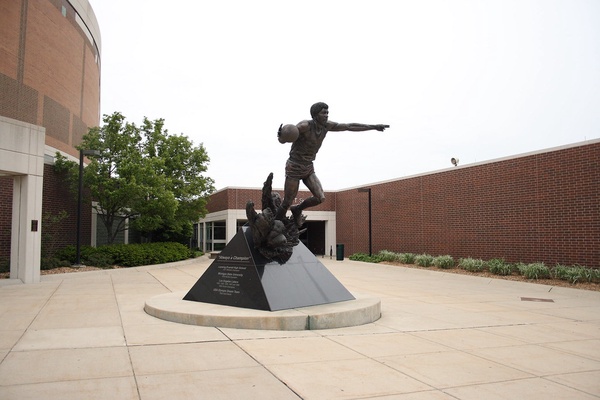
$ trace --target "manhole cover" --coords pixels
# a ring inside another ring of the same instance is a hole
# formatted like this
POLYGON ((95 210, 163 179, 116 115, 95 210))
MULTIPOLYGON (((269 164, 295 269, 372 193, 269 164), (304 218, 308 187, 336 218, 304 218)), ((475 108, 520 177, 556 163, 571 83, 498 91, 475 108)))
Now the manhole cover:
POLYGON ((521 297, 521 301, 541 302, 553 302, 555 301, 551 299, 537 298, 521 297))

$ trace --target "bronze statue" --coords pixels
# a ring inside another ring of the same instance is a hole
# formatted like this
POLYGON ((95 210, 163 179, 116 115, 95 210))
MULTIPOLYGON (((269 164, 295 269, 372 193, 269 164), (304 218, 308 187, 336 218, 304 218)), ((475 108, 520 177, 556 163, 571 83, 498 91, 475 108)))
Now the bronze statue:
POLYGON ((314 171, 313 163, 325 137, 328 131, 362 131, 373 130, 384 131, 389 125, 371 125, 356 123, 336 123, 328 120, 328 105, 320 102, 313 105, 310 110, 312 120, 305 120, 295 125, 280 125, 278 132, 278 138, 281 143, 293 142, 286 165, 286 175, 283 201, 278 193, 272 191, 272 185, 273 173, 270 173, 263 185, 261 213, 256 212, 254 202, 250 200, 246 205, 246 212, 254 246, 266 259, 275 260, 283 264, 292 256, 294 246, 299 243, 300 229, 306 219, 301 210, 321 204, 325 199, 324 191, 320 182, 314 171), (286 214, 298 192, 301 179, 313 195, 298 205, 291 207, 292 216, 287 218, 286 214))
POLYGON ((284 221, 288 208, 291 210, 293 219, 299 227, 303 224, 305 218, 301 215, 304 209, 318 205, 325 200, 323 188, 314 170, 313 163, 325 137, 328 131, 366 131, 371 130, 384 131, 390 125, 372 125, 357 123, 336 123, 328 119, 328 105, 321 101, 312 105, 310 109, 312 120, 305 120, 300 122, 296 126, 298 132, 288 132, 289 125, 279 127, 278 135, 280 142, 293 141, 285 169, 286 175, 283 200, 276 213, 275 218, 284 221), (291 205, 298 192, 300 179, 313 195, 298 205, 292 206, 291 205))

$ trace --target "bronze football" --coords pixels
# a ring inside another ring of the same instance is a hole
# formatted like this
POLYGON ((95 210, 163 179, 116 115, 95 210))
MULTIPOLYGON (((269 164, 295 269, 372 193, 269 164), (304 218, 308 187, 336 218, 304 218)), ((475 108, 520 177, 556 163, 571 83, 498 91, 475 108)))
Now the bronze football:
POLYGON ((282 127, 278 136, 278 139, 280 143, 289 143, 293 142, 297 139, 299 135, 299 131, 296 125, 291 124, 287 124, 282 127))

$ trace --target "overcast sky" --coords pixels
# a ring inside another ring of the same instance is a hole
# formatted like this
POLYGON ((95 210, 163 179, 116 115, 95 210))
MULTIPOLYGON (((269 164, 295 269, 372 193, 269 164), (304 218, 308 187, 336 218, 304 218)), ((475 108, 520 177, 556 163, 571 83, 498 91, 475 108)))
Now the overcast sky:
POLYGON ((281 145, 275 138, 279 123, 296 123, 310 118, 309 107, 320 100, 329 104, 330 121, 391 124, 386 132, 329 132, 314 166, 325 190, 336 190, 448 168, 453 156, 463 165, 589 140, 600 138, 600 0, 502 0, 478 1, 379 0, 227 1, 90 0, 101 29, 101 114, 123 113, 128 121, 140 124, 144 116, 153 119, 163 118, 170 134, 185 134, 196 144, 203 143, 211 160, 208 173, 218 187, 260 187, 268 174, 274 172, 274 187, 282 188, 290 144, 281 145))

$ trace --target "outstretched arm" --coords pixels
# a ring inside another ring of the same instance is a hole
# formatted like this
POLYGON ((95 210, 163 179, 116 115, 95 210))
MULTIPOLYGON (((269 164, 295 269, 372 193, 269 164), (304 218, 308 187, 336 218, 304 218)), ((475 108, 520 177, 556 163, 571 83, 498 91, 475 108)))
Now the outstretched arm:
POLYGON ((374 125, 357 123, 338 123, 330 121, 326 124, 328 124, 328 131, 365 131, 372 130, 383 131, 387 128, 389 128, 389 125, 379 124, 374 125))

